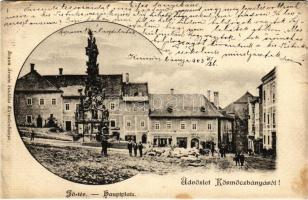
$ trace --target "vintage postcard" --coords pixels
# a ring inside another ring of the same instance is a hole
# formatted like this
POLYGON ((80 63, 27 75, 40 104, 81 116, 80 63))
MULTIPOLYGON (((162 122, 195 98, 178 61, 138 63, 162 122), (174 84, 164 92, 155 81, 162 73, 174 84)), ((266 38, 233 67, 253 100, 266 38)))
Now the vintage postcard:
POLYGON ((307 97, 308 84, 307 61, 307 39, 308 3, 303 1, 282 2, 276 1, 247 2, 243 1, 85 1, 16 1, 1 3, 1 174, 0 191, 1 197, 12 198, 217 198, 308 198, 307 97))

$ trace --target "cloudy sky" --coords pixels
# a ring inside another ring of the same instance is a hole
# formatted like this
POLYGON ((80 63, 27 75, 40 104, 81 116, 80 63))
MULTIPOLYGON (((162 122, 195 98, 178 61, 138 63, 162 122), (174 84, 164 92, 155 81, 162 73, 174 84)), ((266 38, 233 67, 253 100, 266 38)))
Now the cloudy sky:
POLYGON ((23 67, 20 73, 20 77, 24 75, 30 71, 29 63, 35 63, 35 67, 38 72, 43 75, 47 75, 58 74, 58 68, 63 68, 64 74, 85 74, 86 66, 86 61, 85 48, 87 45, 87 28, 92 29, 96 38, 99 51, 98 61, 101 74, 123 74, 127 72, 130 74, 130 80, 134 82, 148 82, 150 93, 168 93, 173 87, 176 93, 198 93, 205 94, 208 89, 215 91, 219 91, 220 105, 224 107, 248 91, 255 95, 257 94, 256 88, 260 83, 260 78, 267 73, 271 69, 263 67, 244 67, 235 63, 222 65, 216 68, 207 68, 203 66, 193 65, 186 65, 182 67, 175 64, 166 63, 157 61, 135 61, 128 58, 131 53, 147 57, 154 56, 161 57, 159 50, 148 40, 140 34, 123 26, 105 22, 88 22, 78 24, 64 28, 49 36, 36 47, 25 62, 23 67))

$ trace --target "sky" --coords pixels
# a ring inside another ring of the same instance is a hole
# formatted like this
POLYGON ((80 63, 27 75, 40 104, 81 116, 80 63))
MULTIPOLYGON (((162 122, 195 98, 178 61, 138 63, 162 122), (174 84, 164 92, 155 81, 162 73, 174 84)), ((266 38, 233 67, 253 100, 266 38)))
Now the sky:
POLYGON ((226 63, 218 67, 212 68, 196 65, 191 65, 179 66, 174 64, 156 61, 138 61, 129 59, 129 54, 135 54, 146 57, 154 56, 161 57, 163 56, 155 46, 147 38, 135 31, 120 25, 107 22, 85 22, 66 27, 57 31, 46 38, 34 49, 25 62, 21 70, 19 77, 23 76, 30 71, 30 63, 35 63, 35 68, 41 75, 50 75, 59 74, 58 69, 63 68, 63 74, 85 74, 87 58, 85 54, 85 48, 87 45, 87 30, 90 28, 94 33, 99 51, 98 59, 100 74, 130 74, 130 81, 135 82, 148 82, 150 93, 168 93, 172 87, 175 93, 180 93, 207 94, 207 90, 218 91, 220 106, 224 107, 242 96, 245 92, 250 91, 253 95, 257 95, 257 88, 261 82, 261 78, 272 69, 261 67, 246 67, 242 64, 232 63, 226 63))

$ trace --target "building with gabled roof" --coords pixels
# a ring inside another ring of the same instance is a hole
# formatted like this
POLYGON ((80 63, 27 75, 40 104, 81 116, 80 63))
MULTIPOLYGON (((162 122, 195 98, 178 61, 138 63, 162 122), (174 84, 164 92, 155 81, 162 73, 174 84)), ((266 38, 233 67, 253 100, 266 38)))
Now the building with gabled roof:
MULTIPOLYGON (((80 95, 78 91, 80 89, 84 90, 87 75, 67 75, 63 73, 63 69, 60 67, 58 75, 40 75, 35 69, 35 65, 31 63, 31 68, 30 72, 17 80, 15 90, 14 99, 15 103, 14 106, 17 125, 22 125, 38 127, 48 127, 48 118, 52 118, 54 122, 50 125, 56 125, 64 128, 64 130, 71 131, 79 129, 75 124, 76 110, 80 103, 80 95)), ((99 75, 101 82, 104 86, 105 103, 110 113, 110 126, 111 134, 120 135, 122 132, 123 138, 127 135, 132 135, 133 132, 147 133, 148 117, 148 87, 147 83, 133 83, 129 82, 129 74, 125 75, 125 82, 123 82, 123 74, 109 74, 107 75, 99 75), (129 121, 129 127, 125 127, 126 121, 129 121), (145 107, 140 106, 140 102, 145 107)), ((84 127, 88 129, 91 127, 84 127)))
POLYGON ((233 136, 235 150, 239 152, 242 151, 247 152, 248 150, 248 123, 249 115, 248 110, 250 101, 255 98, 251 93, 248 91, 235 101, 230 104, 223 109, 227 114, 233 116, 234 120, 233 129, 234 138, 233 136))
MULTIPOLYGON (((209 143, 214 142, 217 146, 223 143, 231 143, 232 119, 219 109, 203 95, 199 94, 175 94, 173 89, 170 94, 149 94, 147 82, 129 82, 129 74, 112 74, 110 75, 99 75, 101 82, 104 86, 105 104, 109 111, 110 130, 110 134, 126 140, 131 139, 145 143, 149 142, 156 146, 174 145, 184 147, 198 147, 201 145, 205 146, 209 143)), ((34 68, 34 64, 31 64, 31 69, 29 73, 17 80, 14 97, 15 104, 14 105, 17 125, 22 125, 38 127, 45 127, 57 125, 68 131, 72 131, 83 132, 75 124, 76 116, 76 111, 80 103, 80 94, 77 90, 85 88, 86 75, 65 75, 60 67, 58 75, 40 75, 34 68)), ((83 127, 88 130, 92 127, 83 127)))
POLYGON ((172 88, 170 94, 150 94, 150 111, 149 115, 150 121, 149 129, 151 140, 154 146, 175 146, 187 148, 192 148, 209 147, 214 143, 216 149, 218 147, 224 142, 223 136, 227 136, 226 143, 231 135, 232 138, 232 121, 223 115, 204 95, 198 94, 176 94, 172 88))
POLYGON ((15 118, 18 125, 22 125, 29 126, 34 125, 38 127, 42 127, 48 125, 48 124, 52 125, 55 123, 61 123, 57 120, 63 119, 62 104, 62 99, 63 91, 59 89, 56 85, 49 81, 38 73, 35 69, 35 65, 31 63, 30 68, 31 66, 30 72, 22 77, 16 82, 14 94, 14 104, 15 118))

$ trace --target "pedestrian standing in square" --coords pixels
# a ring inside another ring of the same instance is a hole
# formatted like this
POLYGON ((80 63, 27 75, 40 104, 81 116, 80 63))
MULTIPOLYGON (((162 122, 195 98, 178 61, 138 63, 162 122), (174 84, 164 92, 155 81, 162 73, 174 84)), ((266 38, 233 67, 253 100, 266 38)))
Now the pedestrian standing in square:
POLYGON ((142 154, 142 152, 143 146, 141 142, 140 142, 138 146, 139 150, 140 157, 142 157, 143 152, 142 154))
POLYGON ((129 155, 132 156, 132 152, 133 146, 132 140, 130 139, 127 146, 129 151, 129 155))
POLYGON ((34 129, 33 131, 32 129, 30 136, 30 141, 34 141, 35 135, 34 129))
POLYGON ((134 156, 137 157, 138 146, 136 142, 133 142, 134 156))
POLYGON ((214 157, 215 147, 215 145, 213 141, 211 144, 211 149, 212 157, 214 157))
POLYGON ((237 152, 236 151, 234 159, 236 166, 240 165, 239 158, 239 153, 237 152))
POLYGON ((243 152, 242 151, 239 157, 239 159, 241 166, 244 166, 245 157, 243 152))
POLYGON ((108 156, 107 152, 108 146, 108 141, 106 137, 106 136, 103 135, 101 143, 102 147, 102 151, 101 152, 102 156, 108 157, 106 156, 108 156))

